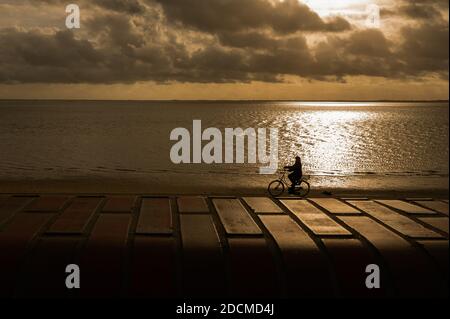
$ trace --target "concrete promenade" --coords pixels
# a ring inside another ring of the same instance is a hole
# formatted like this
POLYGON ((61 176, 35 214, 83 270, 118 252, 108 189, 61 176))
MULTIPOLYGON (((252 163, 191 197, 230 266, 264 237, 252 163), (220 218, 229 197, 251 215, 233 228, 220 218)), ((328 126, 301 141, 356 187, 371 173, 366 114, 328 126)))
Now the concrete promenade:
POLYGON ((383 297, 448 297, 448 245, 449 221, 448 198, 363 198, 313 197, 305 199, 294 198, 189 196, 113 195, 48 194, 42 195, 0 194, 0 297, 56 297, 67 298, 90 297, 383 297), (79 265, 81 273, 81 288, 68 290, 65 285, 66 276, 65 269, 68 264, 79 265), (379 265, 381 289, 367 289, 366 284, 366 267, 371 264, 379 265))

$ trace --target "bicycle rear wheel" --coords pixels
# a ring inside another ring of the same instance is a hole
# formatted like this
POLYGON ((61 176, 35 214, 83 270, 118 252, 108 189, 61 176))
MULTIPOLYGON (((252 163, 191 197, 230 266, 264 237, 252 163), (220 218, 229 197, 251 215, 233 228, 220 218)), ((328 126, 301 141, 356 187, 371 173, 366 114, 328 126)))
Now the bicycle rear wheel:
POLYGON ((273 196, 274 197, 279 196, 284 193, 285 187, 284 183, 279 180, 274 180, 269 184, 268 189, 269 194, 273 196))

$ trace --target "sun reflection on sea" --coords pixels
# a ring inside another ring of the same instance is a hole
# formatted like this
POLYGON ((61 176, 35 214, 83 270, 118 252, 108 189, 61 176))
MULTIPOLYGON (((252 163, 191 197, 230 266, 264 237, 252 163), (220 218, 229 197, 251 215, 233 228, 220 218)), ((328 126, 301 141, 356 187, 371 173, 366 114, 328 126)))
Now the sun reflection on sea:
POLYGON ((362 135, 364 130, 362 123, 366 121, 371 115, 367 112, 355 111, 321 110, 323 111, 298 112, 286 119, 286 124, 283 133, 284 143, 283 148, 292 152, 281 152, 285 156, 280 160, 284 163, 288 163, 293 160, 286 156, 293 156, 293 153, 298 152, 304 159, 306 165, 309 170, 317 171, 322 171, 339 173, 344 166, 347 171, 352 171, 357 165, 358 136, 362 135))

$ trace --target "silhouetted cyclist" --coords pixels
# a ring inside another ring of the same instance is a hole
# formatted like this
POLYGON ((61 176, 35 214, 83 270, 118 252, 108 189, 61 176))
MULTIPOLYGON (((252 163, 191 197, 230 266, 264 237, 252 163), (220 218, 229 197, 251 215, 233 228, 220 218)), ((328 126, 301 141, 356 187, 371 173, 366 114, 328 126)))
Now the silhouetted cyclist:
POLYGON ((289 193, 291 193, 295 192, 295 185, 299 183, 303 175, 302 171, 302 167, 301 158, 298 156, 296 156, 294 165, 290 166, 286 166, 283 168, 291 172, 293 172, 288 175, 289 180, 291 181, 291 185, 289 189, 289 193))

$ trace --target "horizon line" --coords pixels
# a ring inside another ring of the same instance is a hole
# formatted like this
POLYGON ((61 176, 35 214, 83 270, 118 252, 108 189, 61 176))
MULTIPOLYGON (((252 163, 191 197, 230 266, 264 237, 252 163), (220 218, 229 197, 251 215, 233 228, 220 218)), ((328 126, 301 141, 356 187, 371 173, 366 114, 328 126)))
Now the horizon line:
POLYGON ((449 102, 449 99, 441 99, 419 100, 397 99, 369 99, 361 100, 339 99, 326 100, 312 99, 86 99, 82 98, 78 99, 36 99, 30 98, 10 99, 6 99, 0 98, 0 101, 70 101, 96 101, 119 102, 357 102, 361 103, 368 102, 428 102, 449 102))

